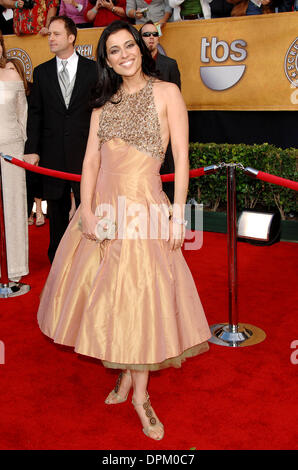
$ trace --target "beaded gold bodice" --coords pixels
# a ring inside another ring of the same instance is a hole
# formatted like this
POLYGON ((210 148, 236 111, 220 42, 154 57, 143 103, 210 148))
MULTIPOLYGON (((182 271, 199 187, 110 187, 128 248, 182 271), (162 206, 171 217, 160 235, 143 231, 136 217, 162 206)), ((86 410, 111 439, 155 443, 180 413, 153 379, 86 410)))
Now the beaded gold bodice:
POLYGON ((99 122, 98 136, 100 141, 100 147, 106 142, 114 138, 119 138, 153 157, 163 161, 164 159, 164 153, 162 144, 159 120, 154 101, 153 92, 153 84, 152 79, 149 79, 146 85, 138 92, 131 94, 126 94, 123 90, 119 90, 103 107, 99 122))

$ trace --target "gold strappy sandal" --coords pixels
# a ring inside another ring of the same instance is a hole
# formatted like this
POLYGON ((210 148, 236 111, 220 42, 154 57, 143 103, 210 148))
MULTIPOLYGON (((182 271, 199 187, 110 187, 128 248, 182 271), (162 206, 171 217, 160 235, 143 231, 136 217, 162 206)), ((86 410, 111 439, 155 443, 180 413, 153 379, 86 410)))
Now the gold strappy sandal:
POLYGON ((28 225, 33 225, 34 223, 34 214, 32 211, 30 215, 28 218, 28 225))
POLYGON ((122 371, 119 375, 117 380, 115 388, 110 392, 105 401, 106 404, 118 404, 122 403, 126 401, 129 393, 129 390, 127 393, 125 397, 120 396, 118 393, 122 379, 123 375, 128 375, 128 372, 124 372, 122 371), (114 401, 109 401, 110 397, 114 399, 114 401))
POLYGON ((161 440, 164 436, 164 427, 162 423, 157 419, 153 416, 152 406, 150 402, 150 398, 148 392, 146 392, 146 401, 143 403, 138 404, 137 402, 136 404, 132 398, 132 403, 136 409, 137 406, 141 406, 144 408, 146 415, 148 418, 150 424, 147 426, 143 428, 143 431, 146 436, 155 440, 161 440), (153 431, 153 432, 157 432, 155 431, 158 430, 154 427, 157 426, 162 429, 162 436, 156 438, 152 437, 149 433, 153 431))

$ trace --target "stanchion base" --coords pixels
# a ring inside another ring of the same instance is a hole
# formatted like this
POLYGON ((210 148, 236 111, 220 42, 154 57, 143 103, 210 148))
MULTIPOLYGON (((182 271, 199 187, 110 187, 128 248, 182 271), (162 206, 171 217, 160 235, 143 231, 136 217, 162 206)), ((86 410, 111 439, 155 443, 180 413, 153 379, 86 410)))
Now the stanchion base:
POLYGON ((237 331, 233 331, 232 326, 227 323, 223 323, 212 325, 210 328, 212 336, 208 341, 215 344, 223 346, 234 347, 241 347, 253 345, 262 342, 266 337, 265 332, 261 329, 255 326, 248 324, 239 323, 237 331))
POLYGON ((30 286, 26 284, 24 284, 17 282, 10 282, 7 284, 0 283, 0 299, 3 298, 14 297, 22 295, 28 293, 30 290, 30 286))

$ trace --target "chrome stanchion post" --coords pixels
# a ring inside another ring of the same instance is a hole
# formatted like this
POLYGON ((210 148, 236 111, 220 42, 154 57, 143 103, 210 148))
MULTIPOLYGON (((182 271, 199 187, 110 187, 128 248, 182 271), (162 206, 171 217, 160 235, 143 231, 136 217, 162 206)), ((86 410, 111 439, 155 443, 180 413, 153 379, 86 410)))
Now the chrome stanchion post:
POLYGON ((9 281, 8 275, 7 260, 6 239, 5 232, 5 224, 3 202, 3 188, 2 179, 1 160, 0 163, 0 264, 1 268, 0 287, 0 299, 5 298, 19 296, 29 292, 31 286, 21 283, 17 282, 9 281))
POLYGON ((227 169, 227 232, 228 254, 228 278, 229 300, 229 324, 234 333, 238 331, 238 316, 237 293, 237 226, 236 203, 236 170, 234 166, 228 166, 227 169))
POLYGON ((238 323, 238 306, 237 299, 238 295, 237 268, 237 222, 236 199, 236 168, 237 164, 227 164, 227 198, 227 240, 228 262, 228 278, 229 322, 212 325, 210 328, 212 335, 209 342, 224 346, 235 347, 252 345, 260 342, 264 340, 266 336, 262 330, 252 325, 238 323))

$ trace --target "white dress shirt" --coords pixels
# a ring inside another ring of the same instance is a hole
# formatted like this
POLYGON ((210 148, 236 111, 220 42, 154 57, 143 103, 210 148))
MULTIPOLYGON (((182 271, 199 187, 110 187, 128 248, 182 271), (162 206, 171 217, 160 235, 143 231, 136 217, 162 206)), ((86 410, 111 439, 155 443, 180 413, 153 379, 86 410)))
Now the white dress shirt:
MULTIPOLYGON (((71 82, 75 75, 77 70, 78 60, 79 59, 78 55, 74 50, 74 53, 68 58, 63 60, 67 60, 67 64, 66 68, 69 74, 70 82, 71 82)), ((57 56, 56 55, 57 65, 57 72, 59 73, 63 68, 62 64, 62 59, 61 59, 57 56)))

